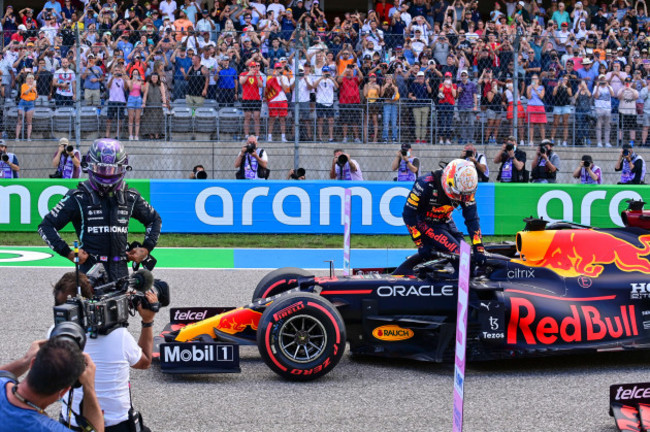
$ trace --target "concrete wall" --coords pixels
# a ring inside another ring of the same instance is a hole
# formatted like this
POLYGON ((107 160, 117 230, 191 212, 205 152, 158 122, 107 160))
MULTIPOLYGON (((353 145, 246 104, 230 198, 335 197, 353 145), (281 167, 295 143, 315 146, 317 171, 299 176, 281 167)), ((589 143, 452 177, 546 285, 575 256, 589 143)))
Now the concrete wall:
MULTIPOLYGON (((159 141, 124 141, 133 170, 128 176, 132 178, 187 178, 194 165, 201 164, 208 170, 210 178, 233 179, 235 171, 234 162, 243 142, 225 142, 180 140, 171 142, 159 141)), ((299 166, 306 168, 308 179, 328 179, 334 149, 342 148, 359 162, 366 180, 393 180, 395 173, 390 171, 391 162, 399 148, 397 144, 301 143, 299 149, 299 166)), ((568 183, 576 182, 570 175, 584 154, 591 154, 596 164, 602 167, 604 183, 616 183, 620 177, 613 169, 620 151, 616 148, 555 147, 561 159, 561 169, 557 181, 568 183)), ((21 167, 21 176, 25 178, 45 177, 55 171, 50 162, 56 150, 57 140, 22 142, 9 140, 9 150, 18 156, 21 167)), ((421 160, 421 172, 438 169, 440 161, 448 161, 461 155, 462 146, 447 146, 414 144, 411 152, 421 160)), ((261 142, 261 146, 268 152, 272 180, 285 179, 288 171, 294 164, 294 143, 271 143, 261 142)), ((491 145, 477 148, 487 156, 491 182, 495 180, 499 167, 491 161, 502 147, 491 145)), ((527 147, 525 149, 528 157, 527 168, 530 169, 532 159, 535 155, 536 147, 527 147)), ((81 141, 82 154, 87 151, 90 141, 81 141)), ((643 157, 645 152, 642 148, 639 152, 643 157)))

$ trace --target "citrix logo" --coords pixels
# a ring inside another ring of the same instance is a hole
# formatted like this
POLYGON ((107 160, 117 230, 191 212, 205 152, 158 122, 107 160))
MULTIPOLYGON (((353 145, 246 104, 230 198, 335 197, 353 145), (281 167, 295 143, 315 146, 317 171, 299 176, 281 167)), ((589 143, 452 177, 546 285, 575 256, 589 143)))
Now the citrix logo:
POLYGON ((507 279, 512 279, 535 278, 535 269, 517 268, 509 270, 508 269, 507 275, 507 279))

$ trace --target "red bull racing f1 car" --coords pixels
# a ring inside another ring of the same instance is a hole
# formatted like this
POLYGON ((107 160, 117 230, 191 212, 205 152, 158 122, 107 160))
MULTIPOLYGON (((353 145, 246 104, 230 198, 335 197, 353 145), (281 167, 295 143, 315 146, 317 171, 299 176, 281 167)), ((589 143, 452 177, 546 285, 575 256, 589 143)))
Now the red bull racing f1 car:
MULTIPOLYGON (((350 276, 317 277, 302 269, 285 268, 272 271, 259 282, 248 305, 234 309, 187 308, 171 310, 172 321, 157 341, 162 370, 168 372, 238 372, 238 345, 257 345, 263 359, 271 369, 284 378, 296 380, 312 380, 330 372, 342 357, 347 342, 353 354, 404 358, 437 362, 453 361, 457 304, 458 256, 439 254, 436 259, 415 266, 412 276, 390 274, 390 269, 363 269, 350 276)), ((581 351, 602 351, 650 348, 650 214, 643 211, 643 203, 633 202, 623 213, 624 228, 601 229, 564 222, 551 223, 538 219, 527 219, 526 228, 517 234, 515 242, 488 245, 489 258, 486 265, 475 269, 470 281, 467 352, 469 361, 551 355, 581 351)))

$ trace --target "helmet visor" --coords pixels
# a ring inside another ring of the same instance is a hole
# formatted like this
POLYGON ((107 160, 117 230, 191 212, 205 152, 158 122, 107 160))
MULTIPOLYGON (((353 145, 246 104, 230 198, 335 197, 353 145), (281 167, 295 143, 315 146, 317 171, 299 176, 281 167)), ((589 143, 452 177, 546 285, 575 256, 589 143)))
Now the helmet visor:
POLYGON ((93 163, 92 163, 89 166, 89 170, 92 171, 95 175, 107 178, 116 177, 123 175, 126 171, 126 165, 120 164, 93 163))

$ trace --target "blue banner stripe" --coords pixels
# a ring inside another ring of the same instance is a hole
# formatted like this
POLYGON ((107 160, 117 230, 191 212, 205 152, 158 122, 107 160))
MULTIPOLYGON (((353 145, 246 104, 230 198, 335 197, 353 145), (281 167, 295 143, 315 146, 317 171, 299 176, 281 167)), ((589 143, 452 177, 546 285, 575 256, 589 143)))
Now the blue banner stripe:
MULTIPOLYGON (((342 206, 345 188, 351 188, 352 193, 351 234, 407 234, 401 216, 406 196, 412 184, 405 182, 293 181, 236 181, 150 180, 150 201, 163 217, 163 232, 188 233, 292 233, 315 234, 343 234, 342 206)), ((494 231, 494 184, 480 184, 476 197, 483 233, 490 236, 494 231)), ((455 211, 454 220, 461 231, 465 231, 461 211, 455 211)))
MULTIPOLYGON (((343 249, 234 249, 234 268, 267 268, 294 267, 314 269, 329 269, 329 261, 332 260, 337 269, 343 268, 343 249)), ((359 268, 396 267, 400 264, 410 255, 417 251, 413 249, 394 249, 390 250, 380 249, 351 249, 351 268, 359 268)))

